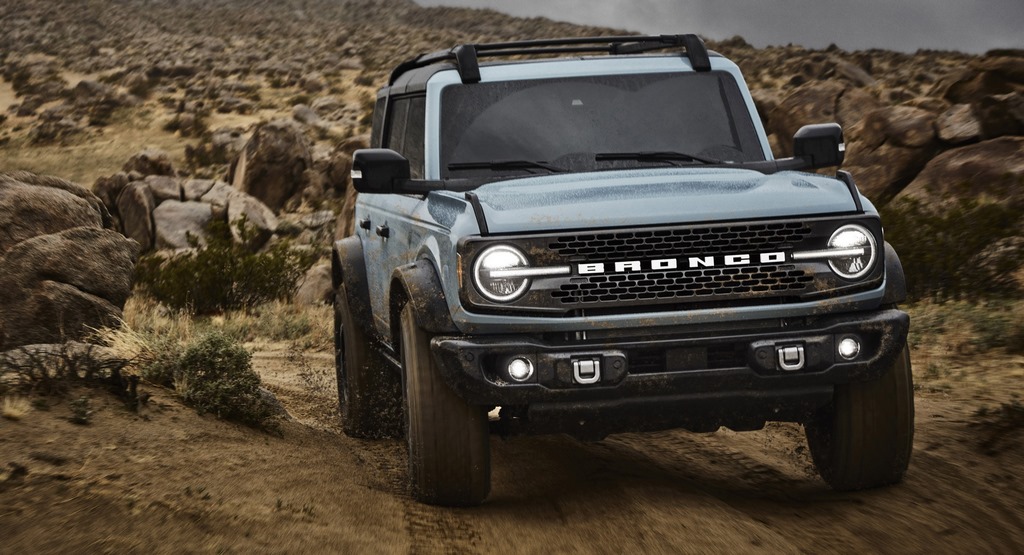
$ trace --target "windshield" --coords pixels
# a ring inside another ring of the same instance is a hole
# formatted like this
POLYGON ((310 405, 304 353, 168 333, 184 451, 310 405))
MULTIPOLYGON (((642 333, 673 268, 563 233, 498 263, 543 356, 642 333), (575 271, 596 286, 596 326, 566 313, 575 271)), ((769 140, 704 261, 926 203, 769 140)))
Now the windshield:
POLYGON ((540 162, 569 171, 581 171, 674 165, 684 165, 679 154, 713 160, 742 162, 764 160, 760 142, 737 85, 732 76, 724 72, 609 75, 483 83, 446 87, 442 94, 441 177, 501 175, 523 175, 525 162, 540 162), (651 152, 677 154, 671 157, 649 156, 651 152))

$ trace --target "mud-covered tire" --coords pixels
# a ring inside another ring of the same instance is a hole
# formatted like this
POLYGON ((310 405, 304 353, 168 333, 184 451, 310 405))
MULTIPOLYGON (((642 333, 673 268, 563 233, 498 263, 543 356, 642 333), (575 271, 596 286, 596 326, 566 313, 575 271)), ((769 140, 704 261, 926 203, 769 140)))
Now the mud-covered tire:
POLYGON ((903 350, 889 369, 877 380, 844 384, 836 387, 833 403, 823 409, 810 421, 805 424, 806 435, 814 463, 821 477, 834 489, 842 491, 859 490, 900 483, 909 464, 912 449, 914 426, 913 385, 909 353, 905 345, 903 350))
POLYGON ((483 407, 469 405, 452 391, 444 382, 429 349, 430 335, 416 324, 412 307, 408 304, 401 313, 401 354, 404 371, 409 472, 412 496, 418 501, 434 505, 453 506, 470 506, 482 503, 490 492, 490 455, 489 432, 486 412, 483 407))
POLYGON ((340 285, 335 292, 334 303, 334 327, 335 361, 340 415, 345 435, 358 438, 400 437, 403 423, 400 379, 387 365, 383 357, 372 348, 365 330, 355 323, 350 310, 344 285, 340 285))

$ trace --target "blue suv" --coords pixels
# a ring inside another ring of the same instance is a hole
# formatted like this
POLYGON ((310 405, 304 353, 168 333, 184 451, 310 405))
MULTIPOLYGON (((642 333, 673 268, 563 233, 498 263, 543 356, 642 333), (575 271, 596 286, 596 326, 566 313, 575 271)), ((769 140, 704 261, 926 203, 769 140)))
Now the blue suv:
POLYGON ((355 235, 336 242, 333 251, 337 382, 344 431, 353 437, 407 437, 411 493, 423 503, 470 506, 484 501, 490 490, 489 434, 565 433, 594 441, 612 433, 684 428, 700 432, 761 429, 768 420, 803 423, 814 462, 825 482, 842 491, 898 483, 908 466, 913 437, 913 390, 907 346, 909 317, 896 307, 905 297, 904 276, 896 253, 885 241, 878 213, 847 172, 811 173, 802 170, 840 167, 846 145, 837 124, 807 125, 793 136, 793 157, 775 158, 739 68, 692 35, 579 38, 460 46, 416 57, 398 66, 376 97, 370 148, 354 152, 352 179, 358 194, 355 235))

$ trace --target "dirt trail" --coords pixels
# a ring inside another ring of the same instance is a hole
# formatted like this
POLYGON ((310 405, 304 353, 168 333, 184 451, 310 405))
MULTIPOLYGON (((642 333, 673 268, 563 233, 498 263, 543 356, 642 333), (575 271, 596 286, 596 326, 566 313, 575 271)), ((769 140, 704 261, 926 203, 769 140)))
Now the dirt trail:
POLYGON ((1024 458, 1019 448, 991 456, 979 454, 977 433, 969 424, 973 407, 941 395, 919 393, 914 460, 904 485, 851 495, 832 492, 813 475, 799 426, 772 425, 762 432, 697 434, 678 431, 614 436, 598 443, 584 443, 563 436, 493 439, 493 492, 486 505, 472 509, 443 509, 411 502, 404 488, 404 450, 400 441, 359 441, 341 435, 335 416, 330 356, 291 353, 284 347, 263 348, 254 359, 258 369, 293 417, 278 436, 263 434, 193 413, 159 390, 141 419, 99 390, 82 390, 94 400, 93 424, 82 428, 66 422, 67 403, 31 413, 19 422, 0 422, 0 552, 24 553, 65 551, 250 552, 552 553, 693 552, 972 552, 1017 553, 1024 551, 1024 493, 1019 475, 1024 458))

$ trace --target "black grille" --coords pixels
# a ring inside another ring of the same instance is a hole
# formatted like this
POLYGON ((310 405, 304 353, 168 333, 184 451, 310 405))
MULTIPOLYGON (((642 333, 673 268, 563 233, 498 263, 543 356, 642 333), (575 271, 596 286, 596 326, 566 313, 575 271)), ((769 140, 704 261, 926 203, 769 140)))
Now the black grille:
POLYGON ((563 257, 582 257, 589 261, 618 260, 626 258, 654 258, 680 256, 686 253, 700 253, 704 255, 711 255, 769 250, 798 243, 811 234, 811 226, 802 222, 783 222, 760 224, 741 224, 726 226, 674 229, 621 231, 605 233, 558 236, 549 243, 549 248, 563 257))
POLYGON ((809 290, 815 278, 811 274, 792 265, 761 265, 729 268, 598 275, 576 278, 573 282, 561 284, 559 289, 551 291, 552 297, 565 304, 596 303, 621 301, 680 300, 714 296, 717 300, 741 295, 745 297, 798 295, 809 290))

